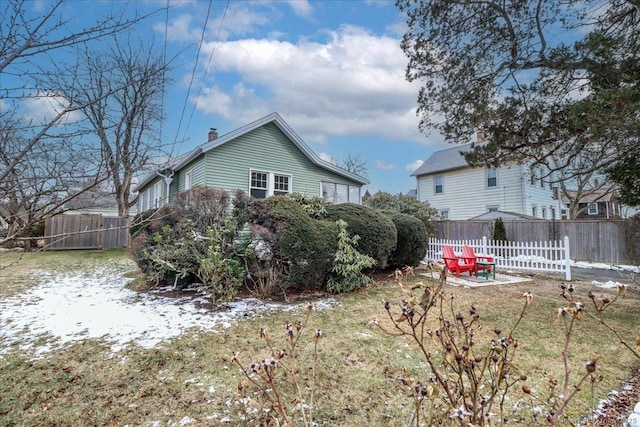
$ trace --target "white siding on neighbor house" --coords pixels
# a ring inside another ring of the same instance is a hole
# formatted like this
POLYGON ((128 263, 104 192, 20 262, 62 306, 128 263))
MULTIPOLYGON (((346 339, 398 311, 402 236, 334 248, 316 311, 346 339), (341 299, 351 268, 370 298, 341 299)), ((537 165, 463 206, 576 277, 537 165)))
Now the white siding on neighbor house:
POLYGON ((531 178, 531 170, 527 167, 522 165, 524 181, 524 195, 523 200, 525 201, 524 214, 534 216, 538 218, 543 218, 543 212, 546 211, 546 219, 560 219, 560 213, 561 205, 560 200, 554 200, 552 196, 553 192, 549 185, 548 181, 544 181, 544 185, 541 185, 540 178, 536 176, 532 185, 531 178), (555 211, 555 218, 552 218, 552 211, 555 211), (534 213, 534 206, 535 208, 535 216, 534 213))
POLYGON ((485 168, 463 168, 440 172, 435 174, 419 176, 417 180, 418 200, 423 201, 428 201, 430 205, 440 211, 448 210, 448 219, 455 220, 466 220, 492 210, 522 212, 524 202, 522 196, 522 175, 520 166, 506 166, 497 169, 497 187, 487 187, 487 173, 485 168), (443 193, 435 194, 435 176, 443 176, 443 193))

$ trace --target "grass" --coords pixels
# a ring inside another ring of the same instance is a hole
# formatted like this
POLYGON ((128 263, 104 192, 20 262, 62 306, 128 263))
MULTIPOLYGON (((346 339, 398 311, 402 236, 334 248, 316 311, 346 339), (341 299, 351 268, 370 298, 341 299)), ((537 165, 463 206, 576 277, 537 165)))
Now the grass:
MULTIPOLYGON (((264 327, 278 349, 289 348, 283 325, 305 320, 306 310, 301 308, 295 311, 278 311, 243 319, 222 332, 188 333, 152 349, 133 346, 114 354, 102 340, 89 340, 52 351, 41 358, 15 350, 0 356, 0 424, 6 426, 133 425, 140 426, 199 425, 255 425, 263 414, 264 400, 232 360, 234 351, 243 367, 272 356, 259 332, 264 327)), ((412 401, 397 379, 400 374, 424 380, 427 376, 426 363, 413 342, 407 338, 390 336, 372 326, 372 319, 389 326, 382 301, 390 301, 395 311, 406 296, 392 280, 379 278, 376 286, 369 290, 336 297, 338 303, 333 309, 312 311, 296 349, 299 353, 297 378, 306 404, 314 392, 313 418, 319 426, 405 426, 412 410, 412 401), (316 328, 323 331, 315 362, 313 337, 316 328)), ((484 330, 476 340, 479 352, 486 348, 496 326, 507 332, 513 326, 523 306, 522 293, 532 291, 534 299, 514 335, 520 344, 513 364, 518 373, 524 373, 534 395, 544 400, 550 380, 562 381, 564 373, 561 354, 565 336, 562 321, 556 320, 556 310, 567 304, 560 296, 560 281, 541 277, 529 283, 466 289, 445 285, 444 292, 455 294, 454 311, 466 316, 471 305, 477 308, 484 330)), ((572 378, 582 374, 588 361, 598 357, 595 380, 581 391, 568 412, 567 425, 575 424, 612 390, 620 389, 639 362, 629 351, 623 349, 614 335, 593 319, 584 315, 576 327, 569 353, 572 378)), ((122 251, 48 252, 28 256, 1 272, 0 298, 26 289, 25 278, 37 270, 61 273, 105 263, 129 266, 122 251)), ((606 318, 625 340, 634 343, 638 329, 640 293, 633 288, 607 312, 606 318)), ((290 374, 279 382, 287 407, 294 409, 296 392, 290 385, 292 378, 290 374)), ((542 405, 518 390, 511 395, 513 405, 520 401, 525 412, 542 405)), ((578 283, 576 292, 582 301, 588 302, 589 283, 578 283)), ((596 289, 597 297, 614 297, 616 290, 596 289)), ((0 253, 0 265, 9 262, 15 254, 0 253)), ((280 361, 283 367, 290 366, 292 359, 286 356, 280 361)), ((302 411, 294 412, 292 418, 297 426, 302 411)))

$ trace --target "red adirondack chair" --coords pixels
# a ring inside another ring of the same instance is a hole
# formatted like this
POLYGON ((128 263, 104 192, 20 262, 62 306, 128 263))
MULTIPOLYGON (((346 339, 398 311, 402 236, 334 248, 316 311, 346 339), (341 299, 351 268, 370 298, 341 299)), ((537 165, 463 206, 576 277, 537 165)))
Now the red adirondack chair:
POLYGON ((455 273, 456 277, 460 277, 460 273, 467 271, 471 275, 476 273, 477 269, 476 258, 466 258, 463 256, 461 257, 456 255, 451 246, 443 246, 442 250, 443 254, 442 258, 448 270, 455 273))

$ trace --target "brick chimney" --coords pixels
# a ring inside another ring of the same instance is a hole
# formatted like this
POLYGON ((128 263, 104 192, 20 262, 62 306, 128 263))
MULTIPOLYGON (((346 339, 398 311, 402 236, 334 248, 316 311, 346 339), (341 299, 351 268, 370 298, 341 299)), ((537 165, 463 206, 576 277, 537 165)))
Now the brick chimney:
POLYGON ((210 141, 214 140, 218 138, 218 133, 216 128, 210 128, 209 132, 208 133, 208 141, 210 141))

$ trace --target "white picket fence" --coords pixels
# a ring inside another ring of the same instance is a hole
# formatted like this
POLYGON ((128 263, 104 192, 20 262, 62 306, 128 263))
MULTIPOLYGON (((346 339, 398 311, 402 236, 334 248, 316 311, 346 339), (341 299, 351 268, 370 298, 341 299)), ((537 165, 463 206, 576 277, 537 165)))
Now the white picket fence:
POLYGON ((565 237, 560 241, 532 242, 509 242, 489 240, 484 236, 482 239, 470 240, 454 240, 430 239, 426 259, 437 262, 442 262, 442 246, 451 246, 457 254, 462 251, 462 246, 466 245, 472 247, 477 254, 493 256, 497 271, 503 270, 524 270, 557 273, 564 273, 566 280, 571 280, 571 271, 569 245, 569 238, 565 237))

